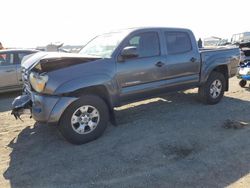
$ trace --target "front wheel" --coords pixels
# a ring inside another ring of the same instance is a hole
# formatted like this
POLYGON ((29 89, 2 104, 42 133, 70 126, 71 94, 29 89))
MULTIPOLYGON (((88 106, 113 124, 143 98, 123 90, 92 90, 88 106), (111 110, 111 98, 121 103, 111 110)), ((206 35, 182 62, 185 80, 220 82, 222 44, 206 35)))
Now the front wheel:
POLYGON ((105 129, 106 129, 109 117, 109 111, 106 103, 100 97, 92 95, 81 96, 83 97, 74 102, 66 109, 61 118, 59 122, 59 129, 62 134, 67 140, 73 144, 83 144, 91 141, 96 139, 101 136, 105 129))
POLYGON ((221 99, 223 97, 226 85, 226 80, 223 74, 218 72, 212 72, 209 77, 205 84, 200 87, 199 88, 199 97, 201 100, 203 102, 207 104, 217 104, 221 99))

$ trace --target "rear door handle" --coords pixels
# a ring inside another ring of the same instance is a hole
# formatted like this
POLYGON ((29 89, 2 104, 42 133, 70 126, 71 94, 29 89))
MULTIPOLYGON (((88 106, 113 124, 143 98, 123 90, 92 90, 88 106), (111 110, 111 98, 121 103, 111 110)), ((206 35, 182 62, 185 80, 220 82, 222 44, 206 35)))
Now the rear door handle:
POLYGON ((165 64, 164 63, 160 61, 155 64, 157 67, 161 67, 165 64))

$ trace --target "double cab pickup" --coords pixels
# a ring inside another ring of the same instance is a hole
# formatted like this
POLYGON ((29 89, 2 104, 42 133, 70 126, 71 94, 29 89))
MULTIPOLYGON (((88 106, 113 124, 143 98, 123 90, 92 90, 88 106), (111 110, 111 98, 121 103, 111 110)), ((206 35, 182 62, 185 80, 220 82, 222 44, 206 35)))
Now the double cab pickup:
POLYGON ((26 59, 22 63, 22 69, 23 79, 25 86, 23 95, 16 98, 13 102, 13 109, 12 114, 18 117, 29 108, 35 121, 41 122, 57 124, 60 131, 65 138, 70 142, 74 144, 82 144, 94 140, 101 136, 107 126, 108 121, 115 122, 114 108, 131 102, 147 98, 171 91, 175 91, 198 87, 198 97, 206 104, 214 104, 218 103, 229 88, 229 78, 236 75, 238 66, 240 61, 240 53, 239 48, 204 49, 198 49, 196 40, 192 32, 188 29, 174 28, 134 28, 104 34, 96 37, 84 46, 78 54, 39 52, 26 59))

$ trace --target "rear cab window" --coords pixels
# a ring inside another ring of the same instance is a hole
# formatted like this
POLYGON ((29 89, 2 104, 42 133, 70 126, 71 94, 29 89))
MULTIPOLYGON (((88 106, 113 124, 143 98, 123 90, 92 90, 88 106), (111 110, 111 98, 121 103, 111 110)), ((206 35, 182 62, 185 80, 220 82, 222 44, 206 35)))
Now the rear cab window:
POLYGON ((187 53, 191 51, 192 51, 192 45, 190 37, 188 33, 187 32, 179 31, 167 31, 163 34, 165 34, 166 45, 167 47, 167 51, 169 55, 180 54, 187 53))

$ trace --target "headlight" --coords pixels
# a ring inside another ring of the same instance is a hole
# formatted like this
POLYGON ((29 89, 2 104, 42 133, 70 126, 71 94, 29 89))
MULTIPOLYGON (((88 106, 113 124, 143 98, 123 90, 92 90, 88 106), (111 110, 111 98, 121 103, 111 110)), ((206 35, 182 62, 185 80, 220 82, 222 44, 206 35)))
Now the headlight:
POLYGON ((43 91, 48 80, 48 75, 43 75, 36 73, 31 72, 30 76, 29 77, 30 83, 33 89, 38 92, 42 92, 43 91))

